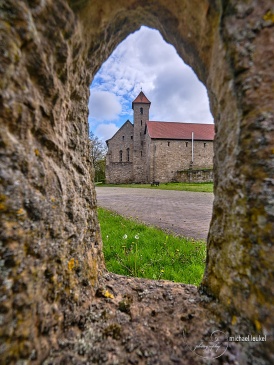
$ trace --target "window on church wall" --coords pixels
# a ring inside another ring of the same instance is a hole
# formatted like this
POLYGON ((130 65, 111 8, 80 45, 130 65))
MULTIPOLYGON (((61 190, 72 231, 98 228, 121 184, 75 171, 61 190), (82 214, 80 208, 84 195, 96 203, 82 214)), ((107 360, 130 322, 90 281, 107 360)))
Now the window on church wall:
POLYGON ((133 140, 133 136, 131 136, 131 140, 133 140))
POLYGON ((124 141, 124 136, 122 136, 122 140, 124 141))
POLYGON ((207 145, 207 143, 204 143, 204 149, 207 145))
POLYGON ((123 151, 121 149, 119 152, 119 161, 122 162, 123 155, 123 151))
POLYGON ((131 149, 127 148, 127 160, 129 163, 130 159, 130 150, 131 149))
POLYGON ((141 121, 141 127, 142 125, 142 119, 141 121))
POLYGON ((141 158, 142 156, 142 150, 141 152, 141 158))
POLYGON ((188 142, 184 143, 186 144, 186 147, 188 147, 188 142))
POLYGON ((140 114, 143 114, 143 108, 141 106, 140 110, 140 114))
POLYGON ((170 146, 170 142, 168 142, 168 146, 170 146))

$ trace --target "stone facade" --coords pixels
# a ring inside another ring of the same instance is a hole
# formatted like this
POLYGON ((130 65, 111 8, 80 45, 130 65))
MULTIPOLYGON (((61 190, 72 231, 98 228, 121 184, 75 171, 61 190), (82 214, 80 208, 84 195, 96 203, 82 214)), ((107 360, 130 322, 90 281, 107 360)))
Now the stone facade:
MULTIPOLYGON (((146 181, 175 182, 181 181, 178 178, 178 171, 187 169, 190 171, 204 169, 212 169, 213 165, 213 141, 194 141, 193 146, 193 164, 192 161, 192 140, 163 140, 151 139, 147 134, 146 144, 148 152, 147 154, 146 177, 147 175, 146 181)), ((192 175, 194 182, 196 175, 192 175)))
POLYGON ((108 152, 106 160, 106 182, 123 183, 130 183, 134 180, 133 173, 133 150, 134 128, 130 121, 126 121, 122 127, 118 130, 111 140, 108 141, 108 152))
MULTIPOLYGON (((149 121, 149 113, 150 103, 142 91, 132 104, 134 112, 134 125, 128 121, 122 126, 112 138, 107 141, 108 149, 106 164, 106 182, 115 184, 124 183, 148 183, 152 181, 167 182, 178 181, 178 171, 186 169, 194 170, 201 169, 213 169, 213 139, 197 140, 189 138, 191 134, 187 138, 182 138, 178 135, 171 138, 164 138, 168 136, 154 138, 150 133, 147 127, 147 121, 149 121)), ((192 179, 195 181, 196 174, 192 174, 192 179)), ((174 123, 170 123, 170 128, 173 129, 174 123)), ((154 127, 160 124, 156 121, 154 127)))

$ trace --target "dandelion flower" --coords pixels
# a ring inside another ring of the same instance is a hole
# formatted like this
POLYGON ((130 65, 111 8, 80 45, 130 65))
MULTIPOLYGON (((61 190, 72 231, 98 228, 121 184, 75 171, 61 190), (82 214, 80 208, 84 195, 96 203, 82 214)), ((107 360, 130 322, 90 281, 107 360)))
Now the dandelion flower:
POLYGON ((124 234, 123 239, 127 239, 128 236, 126 235, 128 234, 124 234))
POLYGON ((137 239, 139 239, 139 235, 137 233, 135 236, 135 239, 139 240, 137 239))

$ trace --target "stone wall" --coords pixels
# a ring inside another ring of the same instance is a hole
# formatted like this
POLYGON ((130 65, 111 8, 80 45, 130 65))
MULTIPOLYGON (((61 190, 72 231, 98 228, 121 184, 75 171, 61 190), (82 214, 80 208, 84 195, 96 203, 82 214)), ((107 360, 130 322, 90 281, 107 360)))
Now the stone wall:
MULTIPOLYGON (((55 351, 57 359, 47 363, 79 363, 84 362, 129 363, 129 348, 137 348, 143 362, 148 362, 140 344, 129 342, 143 339, 148 346, 151 341, 165 339, 161 346, 152 347, 169 363, 173 359, 175 346, 166 345, 178 340, 178 323, 186 320, 185 329, 198 317, 199 321, 190 331, 197 334, 200 326, 205 333, 214 316, 209 310, 201 319, 201 305, 210 301, 222 329, 241 332, 237 325, 244 322, 247 333, 273 334, 273 251, 274 221, 273 204, 274 188, 273 179, 274 121, 273 84, 274 15, 272 0, 225 1, 201 0, 168 2, 164 0, 144 2, 138 0, 119 1, 61 0, 27 1, 7 0, 1 3, 0 53, 1 191, 1 344, 1 362, 10 364, 28 362, 41 363, 55 351), (143 298, 153 285, 135 281, 128 285, 119 277, 112 281, 106 277, 104 285, 118 297, 111 303, 109 292, 102 290, 96 291, 104 271, 94 189, 88 149, 87 105, 90 81, 102 64, 121 41, 142 24, 159 29, 166 40, 174 45, 179 55, 192 66, 201 81, 207 86, 211 108, 216 125, 214 148, 214 206, 208 241, 206 271, 200 291, 204 296, 188 297, 195 288, 160 284, 164 293, 158 292, 162 304, 158 311, 149 313, 149 320, 155 318, 154 331, 142 322, 148 308, 154 308, 153 295, 146 297, 144 308, 135 301, 134 308, 144 310, 131 313, 130 325, 135 324, 134 336, 111 321, 106 328, 107 316, 115 310, 117 321, 126 320, 117 303, 124 288, 132 289, 132 298, 143 298), (182 297, 198 312, 188 313, 189 307, 184 307, 186 318, 179 311, 175 327, 170 326, 174 310, 182 308, 175 303, 182 297), (176 298, 167 316, 164 298, 176 298), (165 319, 162 332, 158 330, 161 318, 165 319), (87 337, 80 337, 84 327, 87 337), (101 329, 94 329, 101 320, 101 329)), ((253 347, 242 355, 243 347, 232 353, 227 362, 273 364, 273 348, 269 340, 262 352, 253 347), (252 350, 259 359, 248 361, 252 350)), ((188 352, 182 357, 185 363, 194 364, 188 352)))
POLYGON ((128 120, 117 132, 112 138, 107 141, 108 147, 108 152, 106 158, 106 183, 125 183, 132 182, 133 178, 132 162, 133 160, 133 132, 134 134, 133 126, 128 120), (122 156, 120 154, 120 151, 122 151, 122 156), (122 161, 120 161, 121 157, 122 157, 122 161))
POLYGON ((177 173, 176 177, 174 181, 179 182, 213 182, 213 170, 203 170, 196 169, 192 170, 189 170, 177 171, 177 173))
POLYGON ((133 132, 134 134, 133 126, 128 120, 117 132, 112 138, 108 140, 108 147, 107 164, 112 162, 131 162, 133 161, 133 132), (129 161, 128 160, 127 155, 127 151, 128 147, 130 151, 129 160, 129 161), (122 161, 120 161, 120 151, 122 151, 122 161))
POLYGON ((1 343, 7 344, 1 358, 2 363, 12 363, 17 359, 43 359, 55 344, 60 333, 66 330, 68 323, 77 320, 95 292, 98 278, 104 269, 101 238, 98 224, 89 150, 87 121, 88 89, 91 78, 85 62, 86 55, 84 44, 80 42, 81 34, 74 13, 65 1, 52 1, 38 2, 6 1, 1 4, 1 19, 0 42, 2 50, 0 54, 1 120, 1 159, 0 163, 1 195, 1 301, 0 305, 1 321, 1 343))
MULTIPOLYGON (((162 182, 177 181, 177 171, 188 169, 191 167, 196 169, 207 168, 213 168, 213 141, 194 141, 194 145, 193 164, 191 164, 192 158, 192 141, 168 140, 158 140, 154 139, 149 142, 149 163, 150 165, 148 177, 148 181, 156 180, 162 182)), ((146 139, 150 139, 148 135, 146 139)))
POLYGON ((270 96, 274 78, 272 50, 274 45, 274 27, 273 7, 269 1, 250 1, 244 2, 230 1, 223 8, 221 37, 225 48, 225 58, 229 63, 233 75, 230 81, 225 81, 224 66, 220 68, 220 50, 216 52, 215 74, 207 85, 213 88, 218 99, 218 108, 214 108, 217 131, 214 144, 214 188, 215 197, 212 218, 208 240, 207 266, 203 283, 207 291, 218 297, 231 313, 235 314, 235 323, 239 318, 240 313, 251 319, 256 330, 270 334, 273 320, 269 314, 273 309, 272 265, 274 256, 273 246, 268 245, 274 238, 274 215, 271 201, 274 195, 273 174, 273 134, 274 106, 270 96), (224 83, 220 84, 222 74, 224 83), (217 81, 217 73, 220 77, 217 81))
POLYGON ((133 174, 133 163, 131 162, 113 162, 109 164, 111 165, 107 165, 106 174, 106 183, 113 184, 126 184, 131 183, 134 181, 133 174))

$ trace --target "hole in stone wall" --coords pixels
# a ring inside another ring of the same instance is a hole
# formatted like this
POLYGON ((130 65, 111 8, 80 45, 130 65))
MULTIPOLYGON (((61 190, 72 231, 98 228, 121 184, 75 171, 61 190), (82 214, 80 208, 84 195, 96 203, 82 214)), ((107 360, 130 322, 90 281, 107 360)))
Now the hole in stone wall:
MULTIPOLYGON (((157 121, 213 124, 213 119, 209 109, 209 103, 205 87, 198 80, 191 68, 186 66, 173 47, 165 42, 158 31, 143 26, 139 31, 129 36, 120 44, 98 72, 90 88, 89 114, 89 125, 94 134, 104 141, 116 135, 119 140, 116 152, 112 149, 110 163, 114 163, 118 180, 128 174, 129 166, 125 163, 121 164, 121 153, 130 147, 127 143, 134 144, 132 102, 142 90, 151 103, 148 120, 157 121)), ((198 284, 202 277, 205 262, 205 241, 207 236, 211 215, 213 196, 208 194, 205 203, 206 213, 194 210, 192 202, 188 206, 185 198, 182 210, 181 199, 177 199, 177 208, 170 209, 166 206, 162 209, 155 205, 154 190, 146 197, 140 198, 139 202, 146 201, 147 205, 137 207, 133 191, 125 197, 124 193, 116 194, 115 200, 104 197, 104 188, 96 187, 99 205, 127 216, 144 219, 141 215, 152 211, 153 218, 149 223, 183 236, 194 237, 190 242, 182 241, 175 244, 176 240, 163 233, 163 237, 153 240, 157 233, 150 233, 149 238, 152 249, 141 254, 144 244, 144 228, 124 228, 128 225, 114 213, 99 211, 99 219, 101 224, 107 268, 121 274, 147 277, 156 279, 163 278, 187 283, 198 284), (196 248, 188 258, 183 248, 190 245, 196 248), (119 227, 116 238, 116 231, 115 227, 119 227), (189 271, 189 277, 183 276, 189 271), (112 228, 105 228, 108 223, 112 228), (178 262, 180 269, 175 266, 178 262), (116 222, 111 224, 112 219, 116 222), (112 260, 112 264, 107 263, 112 260)), ((199 175, 203 179, 203 172, 194 173, 196 160, 201 153, 209 152, 204 147, 204 143, 214 143, 202 141, 192 150, 191 135, 188 141, 184 140, 179 150, 167 151, 174 154, 174 159, 184 159, 183 153, 189 154, 189 161, 185 169, 186 179, 191 180, 199 175)), ((138 130, 141 148, 147 148, 141 137, 146 135, 138 130)), ((168 182, 163 182, 158 178, 150 179, 168 188, 168 182)), ((148 156, 138 149, 137 154, 145 161, 148 156)), ((161 150, 154 145, 153 154, 161 150)), ((171 168, 172 173, 178 173, 177 168, 171 168)), ((145 128, 144 123, 139 122, 138 126, 145 128)), ((170 147, 176 148, 176 143, 170 143, 170 147)), ((207 189, 212 189, 212 185, 208 184, 207 189)), ((132 164, 132 156, 129 161, 124 161, 132 164)), ((197 136, 194 132, 194 144, 197 136)), ((159 163, 163 164, 165 160, 161 159, 159 163)), ((209 166, 198 166, 202 168, 209 168, 209 166)))

